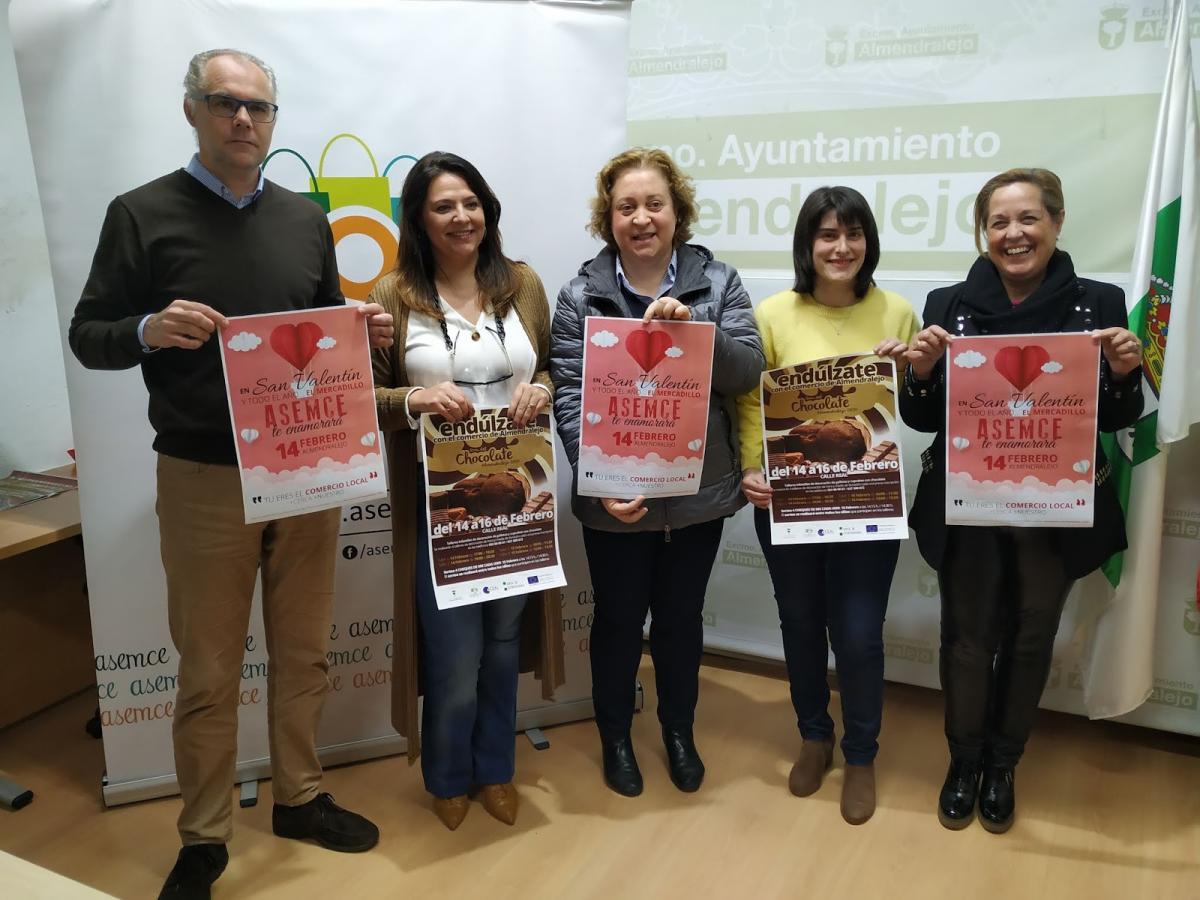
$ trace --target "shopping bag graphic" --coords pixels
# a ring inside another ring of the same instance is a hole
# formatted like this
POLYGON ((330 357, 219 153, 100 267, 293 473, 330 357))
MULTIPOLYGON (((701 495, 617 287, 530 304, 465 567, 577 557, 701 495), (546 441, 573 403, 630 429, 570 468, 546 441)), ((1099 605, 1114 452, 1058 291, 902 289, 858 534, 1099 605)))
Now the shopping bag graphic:
POLYGON ((301 195, 317 203, 324 211, 328 215, 331 209, 329 196, 327 192, 319 191, 315 189, 316 177, 307 161, 299 152, 286 148, 280 148, 271 152, 264 160, 263 167, 264 173, 271 159, 280 154, 288 154, 298 159, 308 173, 311 190, 307 191, 296 191, 301 195))
POLYGON ((388 179, 379 173, 375 158, 366 143, 351 133, 340 133, 328 141, 320 156, 317 175, 311 179, 311 191, 322 191, 330 197, 331 211, 347 207, 364 207, 376 210, 388 219, 392 218, 392 209, 388 179), (371 176, 351 175, 328 175, 324 172, 327 157, 334 144, 343 138, 356 142, 365 152, 371 168, 371 176))
POLYGON ((338 263, 341 289, 348 300, 365 301, 375 283, 394 267, 398 246, 399 197, 392 197, 388 173, 393 165, 402 160, 416 161, 414 157, 406 154, 393 158, 381 173, 370 149, 362 139, 351 133, 339 133, 329 140, 321 153, 316 173, 301 154, 283 147, 271 153, 264 162, 264 166, 280 152, 298 157, 308 173, 308 191, 299 192, 319 204, 327 214, 333 235, 338 263), (324 171, 331 146, 343 138, 357 143, 365 153, 370 167, 370 175, 329 175, 324 171))
POLYGON ((311 183, 312 192, 326 192, 330 201, 329 219, 337 252, 341 286, 346 297, 354 300, 365 301, 375 283, 394 266, 398 247, 398 229, 392 217, 392 204, 388 179, 380 174, 375 158, 366 143, 353 134, 341 133, 330 139, 321 153, 317 173, 311 183), (370 175, 327 175, 325 171, 326 160, 332 145, 343 139, 354 141, 362 147, 370 166, 370 175))

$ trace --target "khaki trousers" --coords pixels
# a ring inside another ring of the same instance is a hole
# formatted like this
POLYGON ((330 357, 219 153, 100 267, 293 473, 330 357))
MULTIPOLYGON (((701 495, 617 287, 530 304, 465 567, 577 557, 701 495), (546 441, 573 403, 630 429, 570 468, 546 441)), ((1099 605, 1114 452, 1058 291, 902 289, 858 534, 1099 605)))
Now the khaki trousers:
POLYGON ((263 613, 268 661, 267 690, 268 733, 275 803, 299 805, 316 797, 321 774, 314 738, 328 684, 326 651, 331 619, 336 546, 340 513, 337 509, 249 525, 245 524, 239 476, 236 467, 191 462, 159 454, 157 468, 157 504, 162 559, 167 581, 170 632, 179 656, 178 688, 173 727, 175 763, 184 806, 177 824, 183 845, 229 841, 232 834, 232 790, 235 774, 240 679, 256 575, 261 568, 263 613))

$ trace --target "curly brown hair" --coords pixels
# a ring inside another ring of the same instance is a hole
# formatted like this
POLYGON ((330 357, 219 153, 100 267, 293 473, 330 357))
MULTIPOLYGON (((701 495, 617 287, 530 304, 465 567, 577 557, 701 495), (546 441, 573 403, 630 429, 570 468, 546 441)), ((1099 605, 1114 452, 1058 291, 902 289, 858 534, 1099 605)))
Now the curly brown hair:
POLYGON ((992 177, 981 188, 976 198, 974 206, 974 239, 976 248, 981 255, 985 255, 986 231, 986 220, 991 197, 998 188, 1020 183, 1028 183, 1040 188, 1043 205, 1053 220, 1060 221, 1063 215, 1065 206, 1062 185, 1059 176, 1050 170, 1041 168, 1013 168, 992 177))
POLYGON ((613 187, 620 176, 630 169, 646 169, 659 171, 667 182, 676 219, 676 225, 673 244, 676 248, 692 238, 691 225, 696 217, 695 189, 691 178, 683 172, 666 152, 656 149, 639 147, 626 150, 609 160, 602 168, 596 177, 596 195, 590 200, 591 216, 587 227, 588 233, 600 238, 609 246, 616 247, 612 226, 613 187))

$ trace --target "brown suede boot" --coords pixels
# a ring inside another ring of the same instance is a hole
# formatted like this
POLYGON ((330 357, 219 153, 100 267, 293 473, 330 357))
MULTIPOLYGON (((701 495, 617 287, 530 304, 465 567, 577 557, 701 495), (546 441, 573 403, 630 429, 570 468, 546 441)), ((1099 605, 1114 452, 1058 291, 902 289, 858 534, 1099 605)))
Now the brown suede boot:
POLYGON ((853 825, 860 825, 872 817, 876 806, 875 779, 873 762, 865 765, 853 765, 847 764, 844 768, 844 776, 841 800, 841 812, 845 821, 853 825))
POLYGON ((794 796, 805 797, 817 791, 822 782, 824 774, 832 764, 834 739, 832 735, 827 740, 803 741, 799 756, 789 775, 788 782, 789 789, 794 796))

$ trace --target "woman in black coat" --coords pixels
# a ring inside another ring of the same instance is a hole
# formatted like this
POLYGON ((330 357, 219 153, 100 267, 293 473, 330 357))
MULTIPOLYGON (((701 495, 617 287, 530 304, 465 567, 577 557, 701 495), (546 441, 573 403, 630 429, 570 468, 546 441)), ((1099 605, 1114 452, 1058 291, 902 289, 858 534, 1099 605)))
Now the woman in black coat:
POLYGON ((929 293, 923 315, 926 326, 911 342, 900 412, 908 426, 937 435, 922 457, 923 469, 910 519, 923 557, 938 573, 942 604, 940 668, 946 705, 945 726, 952 761, 939 798, 939 819, 946 828, 958 829, 970 824, 978 797, 981 823, 991 832, 1005 832, 1012 824, 1015 807, 1013 771, 1023 752, 1050 667, 1054 640, 1065 600, 1075 580, 1093 570, 1126 546, 1123 518, 1104 453, 1097 445, 1094 525, 1089 528, 948 526, 945 521, 945 350, 955 336, 1091 331, 1100 348, 1098 430, 1111 432, 1131 425, 1141 413, 1140 340, 1128 330, 1123 292, 1115 286, 1077 277, 1069 255, 1056 248, 1065 213, 1059 177, 1045 169, 1012 169, 988 180, 975 201, 976 245, 981 254, 962 283, 929 293))

